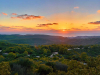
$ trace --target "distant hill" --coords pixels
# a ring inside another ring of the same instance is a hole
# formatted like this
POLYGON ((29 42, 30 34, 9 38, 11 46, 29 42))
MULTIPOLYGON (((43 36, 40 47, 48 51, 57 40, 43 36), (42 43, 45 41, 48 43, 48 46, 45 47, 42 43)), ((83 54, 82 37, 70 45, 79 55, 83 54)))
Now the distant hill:
POLYGON ((3 41, 1 40, 6 40, 11 43, 23 44, 38 45, 43 45, 58 44, 63 44, 78 45, 87 45, 100 44, 100 36, 84 36, 70 37, 55 36, 45 35, 23 35, 15 34, 13 35, 0 35, 0 40, 3 41))

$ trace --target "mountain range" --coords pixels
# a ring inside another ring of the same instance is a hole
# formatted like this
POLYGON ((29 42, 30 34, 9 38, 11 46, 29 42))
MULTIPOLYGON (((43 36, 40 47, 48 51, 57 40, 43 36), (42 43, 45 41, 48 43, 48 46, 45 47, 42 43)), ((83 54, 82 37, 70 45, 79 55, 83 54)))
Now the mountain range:
POLYGON ((7 35, 3 34, 5 35, 0 35, 0 41, 5 41, 5 40, 11 43, 23 44, 36 45, 43 45, 58 44, 62 44, 77 45, 89 45, 100 44, 100 36, 84 36, 70 37, 55 36, 47 35, 41 35, 37 34, 33 35, 29 34, 31 35, 27 34, 29 35, 18 35, 20 34, 7 35))

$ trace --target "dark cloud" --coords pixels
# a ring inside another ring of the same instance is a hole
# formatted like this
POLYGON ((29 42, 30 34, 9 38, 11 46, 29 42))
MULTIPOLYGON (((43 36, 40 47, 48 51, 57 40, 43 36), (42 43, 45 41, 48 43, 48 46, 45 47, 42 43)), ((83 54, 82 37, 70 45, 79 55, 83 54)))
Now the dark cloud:
POLYGON ((90 22, 87 24, 100 24, 100 21, 95 21, 97 22, 90 22))
POLYGON ((58 25, 58 23, 53 23, 54 25, 58 25))
POLYGON ((44 17, 42 16, 37 16, 24 14, 25 15, 18 15, 15 17, 10 17, 14 19, 17 18, 25 20, 29 20, 38 19, 42 19, 44 17))
POLYGON ((58 25, 58 23, 48 23, 46 24, 39 24, 35 27, 47 27, 51 25, 58 25))

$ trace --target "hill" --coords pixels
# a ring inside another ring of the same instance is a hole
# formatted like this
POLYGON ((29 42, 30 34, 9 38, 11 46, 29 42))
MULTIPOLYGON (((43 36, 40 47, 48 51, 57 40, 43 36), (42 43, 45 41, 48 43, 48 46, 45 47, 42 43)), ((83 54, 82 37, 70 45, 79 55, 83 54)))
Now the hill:
POLYGON ((100 44, 100 36, 84 36, 70 37, 55 36, 45 35, 23 35, 15 34, 13 35, 0 35, 0 40, 6 40, 11 43, 23 44, 38 45, 43 45, 58 44, 62 44, 77 45, 89 45, 100 44))

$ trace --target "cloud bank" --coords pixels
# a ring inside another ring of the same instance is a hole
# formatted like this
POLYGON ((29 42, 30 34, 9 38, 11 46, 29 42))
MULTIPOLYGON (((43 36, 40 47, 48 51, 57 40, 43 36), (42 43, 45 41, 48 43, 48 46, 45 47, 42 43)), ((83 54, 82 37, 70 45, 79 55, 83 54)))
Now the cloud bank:
MULTIPOLYGON (((22 15, 18 15, 15 17, 10 17, 14 19, 17 18, 25 20, 30 20, 37 19, 41 19, 45 16, 41 16, 29 15, 26 14, 22 15)), ((14 14, 13 13, 13 15, 14 15, 14 14)))
POLYGON ((87 24, 100 24, 100 21, 95 21, 97 22, 90 22, 87 24))
POLYGON ((48 23, 46 24, 39 24, 35 27, 47 27, 51 25, 58 25, 58 23, 48 23))

